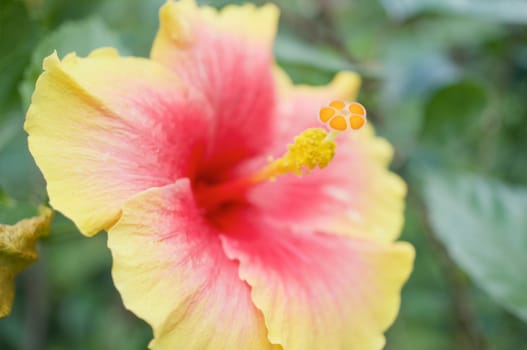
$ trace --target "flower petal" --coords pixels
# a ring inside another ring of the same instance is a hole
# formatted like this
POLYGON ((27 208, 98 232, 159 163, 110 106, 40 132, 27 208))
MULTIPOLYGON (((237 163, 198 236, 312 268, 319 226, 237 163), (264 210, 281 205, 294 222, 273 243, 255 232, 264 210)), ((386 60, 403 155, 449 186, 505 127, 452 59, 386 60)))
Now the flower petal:
POLYGON ((200 95, 179 83, 177 77, 159 64, 144 59, 119 57, 115 51, 110 49, 101 49, 93 52, 88 58, 78 58, 72 53, 60 61, 55 53, 44 60, 44 72, 38 80, 26 121, 25 128, 29 135, 29 147, 46 180, 51 204, 75 222, 84 234, 91 235, 112 225, 118 217, 121 204, 129 197, 147 188, 168 184, 183 176, 190 176, 195 170, 196 156, 203 147, 209 110, 206 103, 200 95))
POLYGON ((404 222, 404 200, 406 193, 406 185, 398 176, 388 171, 387 165, 392 153, 392 148, 385 140, 375 137, 371 128, 366 128, 338 140, 335 159, 323 170, 314 170, 311 174, 301 177, 290 175, 284 176, 274 181, 253 188, 247 195, 249 201, 277 220, 285 222, 300 229, 316 229, 351 236, 358 236, 384 241, 393 241, 399 236, 404 222))
POLYGON ((208 98, 215 112, 214 122, 211 126, 204 173, 210 173, 224 170, 238 161, 258 153, 271 142, 275 92, 272 71, 272 45, 278 22, 278 9, 273 5, 269 4, 259 8, 252 4, 240 6, 227 6, 220 11, 207 7, 198 7, 193 0, 185 0, 177 2, 169 1, 160 10, 160 27, 151 52, 152 59, 169 67, 188 83, 198 87, 208 98))
POLYGON ((122 218, 108 233, 108 243, 113 255, 113 274, 115 285, 120 292, 126 306, 153 327, 155 339, 149 345, 154 349, 183 349, 187 350, 218 349, 275 349, 266 339, 266 330, 261 313, 255 308, 250 299, 250 290, 247 284, 239 279, 237 265, 226 257, 221 246, 218 233, 205 223, 202 214, 195 205, 188 180, 182 178, 173 185, 142 192, 124 205, 122 218))
POLYGON ((249 283, 254 303, 263 313, 269 333, 269 340, 273 343, 281 344, 285 350, 316 350, 320 349, 345 350, 380 350, 385 344, 383 333, 395 319, 400 303, 400 289, 408 277, 412 268, 414 253, 412 246, 405 243, 384 243, 316 233, 300 234, 257 220, 252 213, 250 218, 238 219, 236 225, 223 228, 229 233, 222 236, 223 247, 229 257, 240 262, 240 276, 249 283))
MULTIPOLYGON (((281 177, 275 181, 255 187, 248 194, 249 201, 259 207, 277 220, 287 222, 301 230, 321 230, 345 235, 362 236, 385 241, 394 241, 401 232, 403 222, 404 200, 406 193, 406 186, 400 178, 386 169, 392 158, 393 150, 390 144, 382 138, 376 137, 371 126, 367 126, 360 130, 347 133, 337 138, 336 156, 326 169, 313 171, 309 176, 299 177, 293 175, 281 177)), ((355 74, 350 72, 340 72, 327 87, 293 86, 283 71, 275 70, 276 79, 279 83, 282 99, 278 108, 277 140, 261 159, 252 162, 248 166, 260 167, 268 156, 278 157, 284 152, 286 144, 291 143, 295 136, 309 127, 320 127, 317 116, 319 109, 335 99, 351 100, 355 99, 361 79, 355 74)), ((243 167, 238 172, 251 172, 243 167)))

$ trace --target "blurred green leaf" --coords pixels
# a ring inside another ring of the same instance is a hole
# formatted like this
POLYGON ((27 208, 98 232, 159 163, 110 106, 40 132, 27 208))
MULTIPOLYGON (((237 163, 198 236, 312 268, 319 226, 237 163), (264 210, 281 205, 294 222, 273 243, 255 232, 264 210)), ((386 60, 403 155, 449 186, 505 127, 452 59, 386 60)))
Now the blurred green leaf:
POLYGON ((450 14, 471 16, 497 22, 523 24, 527 23, 527 2, 520 0, 502 0, 498 1, 492 0, 381 0, 387 11, 393 16, 400 19, 404 19, 425 11, 430 11, 439 12, 443 14, 450 14))
POLYGON ((55 28, 65 21, 81 19, 93 13, 103 0, 77 0, 73 1, 67 0, 24 0, 27 4, 31 14, 42 22, 47 28, 51 29, 55 28))
POLYGON ((469 81, 461 81, 439 89, 426 102, 424 108, 424 115, 421 128, 420 147, 414 150, 420 161, 432 161, 442 166, 465 170, 481 169, 483 166, 480 161, 485 155, 481 145, 486 141, 483 137, 488 126, 486 113, 489 103, 486 89, 478 83, 469 81))
POLYGON ((22 2, 17 0, 2 0, 0 3, 0 70, 1 74, 0 85, 0 123, 5 107, 6 101, 16 95, 16 86, 28 61, 33 46, 38 39, 39 35, 37 25, 30 18, 22 2))
POLYGON ((35 22, 30 19, 22 1, 5 0, 0 3, 0 71, 2 75, 0 82, 0 185, 9 196, 19 200, 25 201, 30 197, 34 199, 35 205, 40 204, 43 198, 39 176, 28 154, 22 129, 24 114, 19 107, 18 96, 16 88, 31 54, 31 50, 41 34, 35 22))
POLYGON ((17 110, 14 103, 11 103, 9 107, 6 106, 4 111, 0 119, 0 152, 9 145, 16 136, 20 128, 20 122, 16 119, 20 119, 20 110, 17 110))
POLYGON ((431 223, 438 237, 445 245, 451 256, 474 280, 482 288, 505 308, 527 322, 527 278, 525 272, 527 259, 527 188, 509 187, 499 182, 472 175, 460 175, 444 176, 436 174, 426 176, 425 197, 431 223))
POLYGON ((159 8, 167 1, 163 0, 107 0, 102 2, 97 11, 109 25, 114 30, 119 33, 123 42, 133 55, 144 57, 148 57, 151 47, 159 26, 159 8))
POLYGON ((12 225, 21 220, 25 218, 37 215, 37 208, 35 205, 16 201, 7 196, 7 195, 2 192, 0 202, 0 224, 5 224, 12 225))
POLYGON ((448 58, 443 55, 433 51, 429 52, 425 51, 409 54, 403 47, 399 46, 400 52, 392 52, 385 58, 383 71, 384 77, 383 96, 387 99, 386 103, 395 103, 404 98, 413 97, 422 97, 445 85, 456 81, 459 74, 458 69, 448 58))
POLYGON ((439 144, 452 143, 456 143, 455 135, 459 136, 460 130, 467 134, 479 129, 480 123, 478 119, 481 115, 485 108, 487 103, 487 96, 485 91, 482 86, 476 83, 467 81, 463 81, 443 88, 436 92, 429 100, 425 109, 425 118, 423 128, 423 136, 428 140, 433 140, 439 144))
MULTIPOLYGON (((475 75, 466 72, 478 68, 478 61, 484 57, 480 52, 482 45, 487 45, 489 41, 498 40, 506 35, 506 31, 498 24, 485 22, 463 17, 422 17, 395 30, 384 28, 384 36, 388 37, 380 55, 383 65, 383 84, 379 92, 371 90, 371 95, 378 95, 383 120, 384 132, 396 146, 402 157, 425 150, 421 143, 424 139, 420 136, 430 99, 440 92, 450 86, 467 83, 477 85, 482 85, 473 81, 467 82, 462 80, 475 75), (467 61, 470 65, 464 66, 467 61)), ((451 139, 443 140, 438 144, 435 137, 431 140, 424 140, 432 151, 460 147, 452 135, 451 139)), ((466 149, 461 150, 469 150, 474 140, 465 139, 464 129, 460 127, 455 137, 461 140, 466 149)), ((447 159, 451 163, 462 163, 464 159, 447 159)), ((481 120, 475 119, 474 124, 481 125, 481 120)), ((452 155, 451 149, 444 154, 452 155)), ((441 102, 448 103, 446 98, 441 102)), ((428 156, 438 157, 430 154, 428 156)))
POLYGON ((31 56, 31 61, 24 73, 24 79, 19 88, 21 93, 24 106, 28 108, 35 83, 42 70, 42 62, 44 58, 51 54, 56 50, 59 56, 62 57, 71 52, 75 52, 80 56, 86 56, 94 49, 105 46, 110 46, 119 50, 121 54, 126 55, 128 53, 121 43, 119 36, 115 33, 98 17, 92 17, 87 19, 68 22, 62 25, 56 30, 45 37, 40 41, 31 56))
POLYGON ((6 138, 0 139, 0 185, 7 194, 17 201, 33 204, 35 207, 44 202, 46 196, 44 181, 29 152, 27 144, 27 136, 23 129, 24 113, 19 106, 15 105, 4 116, 4 120, 0 120, 0 134, 6 138))
POLYGON ((442 273, 440 261, 434 247, 429 244, 423 232, 418 210, 411 200, 405 212, 405 226, 401 239, 412 243, 416 249, 417 253, 413 271, 408 282, 404 287, 402 296, 403 300, 402 308, 394 325, 387 332, 386 350, 422 349, 431 350, 457 349, 456 329, 451 327, 453 315, 452 302, 449 297, 447 281, 442 273))
POLYGON ((463 18, 431 18, 421 20, 401 30, 386 44, 382 53, 386 85, 384 95, 392 101, 409 96, 425 96, 432 91, 445 85, 455 83, 459 78, 461 68, 452 55, 461 49, 466 50, 472 50, 487 41, 502 37, 505 33, 499 25, 463 18))
POLYGON ((499 103, 495 113, 494 123, 491 130, 496 134, 495 141, 487 140, 488 147, 497 146, 493 155, 491 151, 487 152, 489 156, 493 156, 495 165, 501 177, 511 182, 523 185, 527 185, 527 163, 524 158, 527 153, 527 105, 525 102, 525 96, 527 96, 527 84, 523 82, 508 89, 504 89, 497 98, 499 99, 499 103))
POLYGON ((46 349, 69 349, 82 350, 105 349, 119 350, 146 349, 148 341, 152 338, 151 328, 144 322, 138 319, 132 314, 124 309, 120 298, 111 281, 110 271, 106 270, 98 276, 89 278, 90 284, 82 284, 80 288, 70 289, 69 293, 61 296, 57 302, 57 316, 56 323, 62 331, 59 336, 55 337, 48 342, 46 349))
POLYGON ((90 238, 81 235, 72 222, 64 217, 59 215, 56 219, 52 227, 50 239, 46 242, 44 249, 50 271, 50 277, 54 286, 61 291, 65 291, 76 288, 82 288, 84 283, 102 272, 110 269, 111 263, 111 258, 110 253, 106 245, 106 239, 105 234, 100 234, 94 237, 90 238))
POLYGON ((335 53, 330 50, 324 50, 319 47, 315 47, 304 43, 299 39, 286 35, 279 35, 276 39, 274 49, 277 60, 284 63, 308 66, 314 68, 328 72, 334 73, 343 70, 351 70, 356 71, 357 67, 353 65, 335 53))

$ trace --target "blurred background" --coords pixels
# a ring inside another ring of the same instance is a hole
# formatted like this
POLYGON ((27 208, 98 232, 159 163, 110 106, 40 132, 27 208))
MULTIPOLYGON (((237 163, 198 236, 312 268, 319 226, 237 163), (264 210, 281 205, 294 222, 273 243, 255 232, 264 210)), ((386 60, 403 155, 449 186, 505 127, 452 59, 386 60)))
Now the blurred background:
MULTIPOLYGON (((359 100, 367 106, 370 118, 379 133, 395 145, 396 155, 391 167, 409 183, 405 227, 401 238, 414 244, 417 250, 415 270, 403 291, 401 313, 388 333, 386 350, 496 349, 527 350, 527 0, 285 0, 276 2, 282 10, 281 26, 274 50, 278 61, 297 83, 326 84, 338 70, 356 70, 363 76, 363 88, 359 100)), ((22 122, 43 58, 56 49, 61 57, 72 50, 83 56, 96 47, 111 45, 124 54, 147 56, 158 25, 157 10, 164 0, 0 0, 0 223, 11 223, 34 214, 38 205, 46 200, 44 184, 28 152, 22 122)), ((75 349, 144 349, 152 335, 149 327, 124 309, 111 281, 109 253, 104 233, 92 239, 83 238, 68 220, 59 216, 54 219, 51 235, 40 243, 40 260, 18 277, 16 299, 11 317, 0 321, 0 350, 75 349)), ((200 1, 220 8, 227 1, 200 1)))

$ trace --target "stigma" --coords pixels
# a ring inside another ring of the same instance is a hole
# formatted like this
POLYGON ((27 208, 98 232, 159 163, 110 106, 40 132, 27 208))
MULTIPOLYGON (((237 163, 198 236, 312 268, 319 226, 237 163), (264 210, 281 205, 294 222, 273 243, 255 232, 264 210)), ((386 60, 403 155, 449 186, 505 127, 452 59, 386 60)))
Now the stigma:
POLYGON ((364 106, 357 102, 351 102, 347 103, 339 100, 332 102, 327 106, 320 109, 319 116, 319 121, 328 127, 332 130, 342 132, 348 130, 360 130, 366 123, 366 110, 364 106))

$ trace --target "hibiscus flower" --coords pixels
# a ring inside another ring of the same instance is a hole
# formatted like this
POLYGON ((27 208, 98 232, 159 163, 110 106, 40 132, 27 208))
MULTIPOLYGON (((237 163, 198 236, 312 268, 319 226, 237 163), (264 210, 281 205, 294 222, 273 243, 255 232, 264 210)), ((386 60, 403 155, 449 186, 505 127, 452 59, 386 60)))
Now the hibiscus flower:
POLYGON ((61 60, 54 54, 44 60, 44 73, 39 77, 26 122, 30 149, 47 182, 51 205, 73 220, 83 234, 91 236, 102 230, 108 231, 108 243, 113 255, 113 278, 126 306, 153 327, 152 349, 299 349, 381 349, 384 344, 383 333, 396 318, 400 302, 400 290, 412 269, 413 248, 406 243, 394 242, 401 228, 405 183, 385 169, 393 151, 387 142, 375 137, 371 128, 338 136, 335 141, 323 129, 314 129, 320 108, 335 100, 354 100, 360 81, 356 73, 342 72, 326 87, 295 86, 273 62, 272 47, 279 15, 276 6, 228 6, 219 11, 186 0, 166 3, 160 10, 160 27, 149 58, 120 57, 114 49, 102 48, 82 59, 71 53, 61 60))

